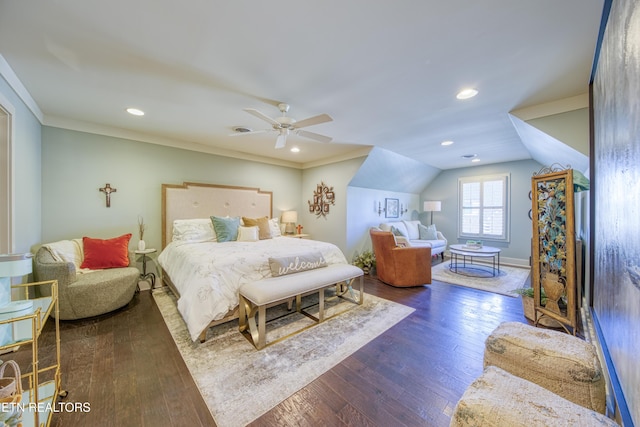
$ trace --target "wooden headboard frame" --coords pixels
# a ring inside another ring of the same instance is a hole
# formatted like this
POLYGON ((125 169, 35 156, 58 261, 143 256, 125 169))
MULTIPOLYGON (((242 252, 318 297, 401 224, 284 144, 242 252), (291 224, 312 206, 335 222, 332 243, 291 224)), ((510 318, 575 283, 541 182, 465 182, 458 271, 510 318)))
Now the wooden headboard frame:
POLYGON ((257 188, 186 182, 181 185, 162 184, 162 249, 171 242, 173 231, 173 221, 177 219, 185 219, 208 218, 213 215, 220 216, 243 216, 255 218, 266 216, 272 218, 273 201, 272 192, 264 191, 257 188))

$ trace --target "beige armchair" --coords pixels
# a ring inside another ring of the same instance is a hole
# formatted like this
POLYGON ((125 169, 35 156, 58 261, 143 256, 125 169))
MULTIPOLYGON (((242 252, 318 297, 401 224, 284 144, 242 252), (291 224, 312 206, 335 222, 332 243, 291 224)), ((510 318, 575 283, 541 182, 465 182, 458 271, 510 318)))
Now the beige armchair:
MULTIPOLYGON (((58 280, 59 308, 59 319, 64 320, 72 320, 90 317, 106 313, 127 305, 132 299, 135 293, 140 272, 137 268, 131 266, 127 267, 97 270, 84 274, 76 274, 76 266, 71 262, 57 262, 46 247, 40 247, 34 258, 34 277, 37 281, 58 280)), ((43 286, 40 291, 46 296, 47 289, 43 286)))
POLYGON ((395 238, 391 232, 372 230, 370 232, 373 248, 376 259, 376 270, 378 278, 385 283, 397 287, 404 287, 419 286, 431 283, 431 247, 401 247, 397 246, 395 238))

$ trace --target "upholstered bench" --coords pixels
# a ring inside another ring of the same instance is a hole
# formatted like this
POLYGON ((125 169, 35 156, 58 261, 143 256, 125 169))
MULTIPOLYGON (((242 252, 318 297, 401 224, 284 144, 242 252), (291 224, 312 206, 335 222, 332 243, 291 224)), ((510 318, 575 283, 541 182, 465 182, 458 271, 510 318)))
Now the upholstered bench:
POLYGON ((356 278, 359 278, 359 299, 353 302, 363 304, 363 271, 358 267, 347 264, 332 264, 325 267, 295 273, 276 277, 271 277, 243 285, 239 292, 239 329, 258 350, 266 346, 266 308, 296 299, 296 310, 315 320, 319 323, 325 321, 324 310, 324 290, 329 287, 338 286, 337 295, 344 297, 347 291, 352 291, 352 285, 356 278), (303 311, 301 307, 301 297, 315 292, 319 292, 319 312, 317 317, 303 311), (258 318, 256 323, 256 314, 258 318))
MULTIPOLYGON (((505 426, 516 427, 556 427, 578 426, 582 427, 599 426, 618 426, 615 422, 604 415, 569 401, 538 385, 511 374, 494 366, 489 366, 467 389, 457 404, 451 419, 450 426, 461 427, 501 427, 505 426)), ((528 361, 522 360, 522 365, 526 366, 528 361)))
POLYGON ((491 365, 496 366, 514 375, 535 383, 572 402, 601 413, 605 413, 605 379, 597 355, 595 346, 580 339, 562 332, 538 328, 523 323, 505 322, 498 326, 485 341, 484 367, 491 365))

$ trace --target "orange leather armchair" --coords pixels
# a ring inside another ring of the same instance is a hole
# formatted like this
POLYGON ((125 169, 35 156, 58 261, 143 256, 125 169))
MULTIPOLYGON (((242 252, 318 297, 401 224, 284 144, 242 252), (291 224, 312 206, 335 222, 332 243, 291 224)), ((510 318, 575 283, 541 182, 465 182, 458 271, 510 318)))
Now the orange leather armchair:
POLYGON ((400 247, 396 245, 396 241, 392 233, 384 231, 370 230, 370 234, 374 252, 376 259, 376 270, 378 278, 383 282, 392 286, 399 287, 406 287, 419 286, 431 283, 431 248, 427 247, 400 247))

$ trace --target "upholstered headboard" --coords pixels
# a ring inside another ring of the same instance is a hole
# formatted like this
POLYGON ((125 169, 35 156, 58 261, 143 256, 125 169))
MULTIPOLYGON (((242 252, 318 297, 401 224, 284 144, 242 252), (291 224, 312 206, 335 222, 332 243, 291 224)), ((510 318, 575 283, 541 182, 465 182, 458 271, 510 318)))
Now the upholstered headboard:
POLYGON ((162 249, 171 242, 173 230, 173 220, 180 219, 208 218, 213 215, 220 216, 243 216, 256 218, 266 216, 272 218, 272 192, 262 191, 258 188, 241 187, 199 183, 186 182, 181 185, 162 184, 162 249))

